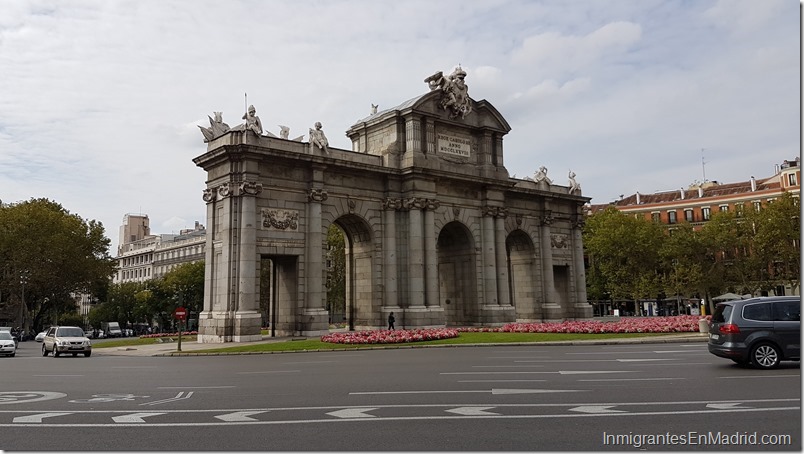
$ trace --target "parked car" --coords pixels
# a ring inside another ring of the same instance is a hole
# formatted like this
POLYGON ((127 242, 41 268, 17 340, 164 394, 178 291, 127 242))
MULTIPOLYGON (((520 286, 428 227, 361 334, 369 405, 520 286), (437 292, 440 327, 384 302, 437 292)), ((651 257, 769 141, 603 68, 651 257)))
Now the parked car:
POLYGON ((47 330, 46 330, 39 333, 35 336, 35 341, 38 342, 42 342, 47 332, 47 330))
POLYGON ((730 359, 736 363, 766 369, 777 367, 781 361, 788 360, 800 361, 801 340, 800 321, 801 297, 762 297, 724 302, 717 305, 710 321, 708 348, 709 352, 717 356, 730 359))
POLYGON ((18 347, 19 339, 14 328, 8 327, 0 327, 0 332, 5 332, 9 334, 14 342, 15 346, 15 350, 18 347))
POLYGON ((42 355, 47 356, 51 351, 56 358, 63 353, 70 353, 74 357, 81 353, 88 358, 91 354, 91 341, 84 335, 84 331, 80 327, 70 326, 55 326, 49 328, 43 339, 42 350, 42 355))
POLYGON ((13 357, 16 353, 16 349, 17 345, 13 337, 9 331, 0 331, 0 354, 13 357))

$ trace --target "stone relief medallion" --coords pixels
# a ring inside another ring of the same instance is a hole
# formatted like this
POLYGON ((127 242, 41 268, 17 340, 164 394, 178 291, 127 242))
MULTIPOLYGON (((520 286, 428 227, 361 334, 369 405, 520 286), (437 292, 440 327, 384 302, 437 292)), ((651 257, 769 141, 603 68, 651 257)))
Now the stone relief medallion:
POLYGON ((261 209, 262 221, 262 225, 263 229, 268 230, 298 231, 299 212, 294 210, 274 209, 261 209))
POLYGON ((567 236, 563 234, 551 234, 551 247, 559 249, 566 248, 568 247, 567 236))
POLYGON ((458 219, 458 218, 460 215, 460 208, 458 207, 453 207, 452 211, 454 216, 454 219, 458 219))

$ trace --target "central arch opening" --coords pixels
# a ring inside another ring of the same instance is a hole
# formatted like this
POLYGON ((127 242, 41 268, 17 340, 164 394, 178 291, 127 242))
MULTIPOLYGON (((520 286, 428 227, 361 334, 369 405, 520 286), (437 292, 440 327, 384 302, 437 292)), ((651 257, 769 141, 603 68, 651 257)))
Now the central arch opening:
POLYGON ((459 222, 454 221, 445 225, 440 231, 436 245, 438 261, 439 295, 440 303, 444 309, 447 326, 459 326, 470 325, 478 313, 475 257, 472 237, 466 226, 459 222))

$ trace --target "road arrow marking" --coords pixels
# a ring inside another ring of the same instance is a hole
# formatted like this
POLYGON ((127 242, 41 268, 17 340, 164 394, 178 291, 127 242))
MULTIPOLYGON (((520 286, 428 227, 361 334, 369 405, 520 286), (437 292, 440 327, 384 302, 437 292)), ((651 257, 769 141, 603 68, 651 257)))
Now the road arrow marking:
POLYGON ((73 413, 53 412, 51 413, 45 413, 37 414, 26 416, 15 417, 13 420, 14 423, 41 423, 44 418, 47 418, 59 416, 72 414, 73 413))
POLYGON ((263 411, 242 411, 221 415, 216 415, 215 418, 228 422, 237 422, 256 421, 258 420, 249 416, 262 413, 266 413, 263 411))
POLYGON ((499 416, 499 413, 485 411, 496 407, 459 407, 457 408, 444 410, 447 412, 453 413, 466 416, 499 416))
POLYGON ((143 418, 166 414, 164 413, 133 413, 133 414, 118 416, 111 418, 117 423, 145 423, 143 418))
POLYGON ((376 408, 349 408, 347 409, 339 410, 327 413, 325 414, 341 418, 373 418, 377 416, 364 413, 366 412, 378 409, 376 408))
POLYGON ((751 408, 749 407, 737 407, 743 403, 741 402, 733 402, 731 403, 713 403, 707 404, 707 408, 719 409, 723 410, 739 408, 751 408))
POLYGON ((569 409, 569 411, 574 411, 583 413, 598 414, 619 413, 626 412, 624 411, 611 409, 612 405, 590 405, 586 406, 581 406, 569 409))

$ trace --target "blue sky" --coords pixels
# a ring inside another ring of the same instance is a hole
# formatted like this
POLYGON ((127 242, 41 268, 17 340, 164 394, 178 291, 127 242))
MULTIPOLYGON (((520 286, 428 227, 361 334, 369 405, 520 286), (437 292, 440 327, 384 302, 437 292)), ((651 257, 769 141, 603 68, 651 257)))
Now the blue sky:
POLYGON ((664 1, 637 0, 473 1, 274 0, 270 1, 142 0, 44 1, 3 0, 0 21, 0 198, 5 204, 43 196, 86 218, 101 221, 114 245, 124 213, 148 213, 153 233, 171 233, 205 220, 205 173, 191 161, 207 149, 197 125, 208 126, 207 116, 218 110, 229 125, 239 124, 246 92, 266 130, 278 135, 280 124, 289 126, 291 138, 301 135, 320 120, 332 147, 352 149, 344 131, 369 113, 372 102, 384 110, 429 91, 423 80, 436 71, 450 72, 459 63, 466 71, 470 97, 492 103, 513 129, 504 139, 505 163, 512 177, 531 176, 543 164, 556 184, 565 185, 570 168, 592 203, 608 203, 623 195, 677 189, 703 179, 730 182, 772 176, 775 164, 800 155, 800 3, 788 0, 664 1))

